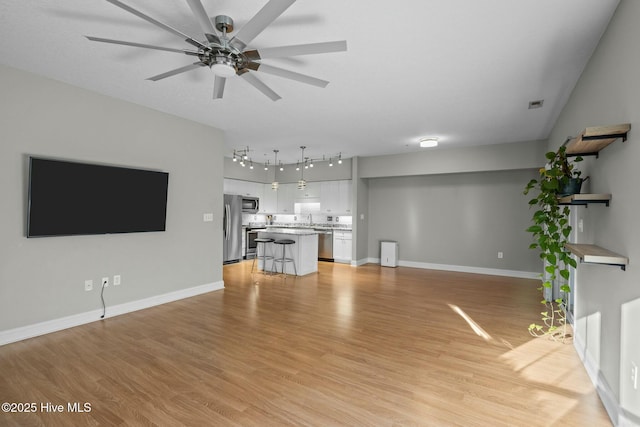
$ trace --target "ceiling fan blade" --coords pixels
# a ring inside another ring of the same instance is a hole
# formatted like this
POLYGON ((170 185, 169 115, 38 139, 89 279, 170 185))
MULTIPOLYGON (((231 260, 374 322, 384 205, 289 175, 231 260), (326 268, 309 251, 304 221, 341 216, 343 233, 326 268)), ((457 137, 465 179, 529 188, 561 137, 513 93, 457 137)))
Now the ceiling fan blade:
POLYGON ((194 51, 157 46, 139 43, 111 39, 95 37, 91 36, 84 36, 89 40, 99 42, 130 46, 165 51, 179 53, 184 53, 184 54, 197 56, 198 52, 194 51))
POLYGON ((240 75, 246 81, 264 94, 268 97, 273 101, 276 101, 282 98, 254 75, 250 72, 246 72, 240 75))
POLYGON ((314 54, 321 54, 325 53, 347 51, 347 44, 344 40, 342 41, 324 42, 320 43, 306 44, 274 47, 245 52, 245 54, 252 55, 255 51, 260 59, 276 58, 314 54))
POLYGON ((214 86, 213 99, 220 99, 223 97, 224 89, 226 81, 226 78, 222 77, 216 75, 215 78, 214 82, 214 86))
POLYGON ((123 9, 169 32, 179 37, 189 43, 199 48, 205 48, 207 47, 200 42, 172 27, 161 22, 117 0, 105 0, 110 3, 123 9))
POLYGON ((230 41, 231 45, 241 50, 242 50, 258 35, 279 16, 295 2, 295 0, 270 0, 259 12, 246 23, 230 41))
POLYGON ((310 76, 287 70, 265 64, 260 63, 256 69, 258 71, 298 81, 304 83, 323 88, 327 86, 329 82, 324 80, 318 79, 310 76))
POLYGON ((206 34, 216 34, 216 30, 209 17, 200 0, 186 0, 193 13, 199 24, 202 30, 206 34))
POLYGON ((178 74, 195 69, 206 65, 201 62, 197 62, 192 64, 191 64, 154 76, 147 78, 147 80, 157 81, 178 74))

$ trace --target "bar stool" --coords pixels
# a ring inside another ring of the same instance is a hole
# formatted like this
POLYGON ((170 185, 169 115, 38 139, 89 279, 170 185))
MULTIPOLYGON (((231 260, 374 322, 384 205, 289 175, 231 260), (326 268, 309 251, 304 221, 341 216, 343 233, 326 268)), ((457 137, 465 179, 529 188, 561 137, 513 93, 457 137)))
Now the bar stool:
POLYGON ((297 275, 297 272, 294 259, 292 258, 286 258, 285 253, 286 247, 289 245, 295 244, 295 241, 291 239, 282 239, 274 241, 274 245, 282 245, 282 258, 276 258, 274 257, 273 261, 272 272, 277 273, 276 263, 282 263, 282 273, 284 273, 286 279, 286 266, 285 264, 289 262, 293 263, 294 271, 295 275, 297 275))
MULTIPOLYGON (((261 256, 263 263, 263 273, 267 271, 266 264, 266 260, 273 260, 275 256, 271 255, 266 255, 267 244, 275 241, 271 238, 257 238, 253 240, 256 242, 256 247, 257 253, 253 260, 251 271, 253 273, 255 265, 256 259, 259 258, 260 250, 260 246, 262 243, 262 256, 261 256)), ((270 252, 273 254, 273 251, 270 252)))

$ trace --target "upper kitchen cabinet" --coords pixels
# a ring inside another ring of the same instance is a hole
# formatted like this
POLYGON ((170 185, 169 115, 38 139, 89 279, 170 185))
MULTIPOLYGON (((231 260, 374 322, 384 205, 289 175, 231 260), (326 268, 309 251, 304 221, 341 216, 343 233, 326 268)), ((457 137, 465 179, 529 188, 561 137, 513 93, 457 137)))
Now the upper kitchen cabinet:
POLYGON ((307 182, 306 188, 303 190, 297 190, 297 184, 292 184, 296 187, 295 198, 297 202, 319 202, 321 195, 321 187, 324 182, 307 182))
POLYGON ((238 195, 262 198, 264 194, 264 184, 255 182, 231 179, 224 179, 224 193, 227 194, 238 194, 238 195))
POLYGON ((294 204, 295 192, 298 191, 296 184, 280 184, 280 185, 277 191, 277 213, 290 214, 294 214, 294 204))
POLYGON ((339 181, 325 181, 321 183, 321 212, 328 214, 351 214, 351 180, 341 180, 339 181))
POLYGON ((299 190, 296 183, 281 183, 276 191, 272 190, 271 184, 267 184, 231 179, 224 179, 224 194, 236 194, 244 196, 258 197, 260 201, 259 213, 270 214, 295 214, 295 203, 317 203, 320 207, 318 212, 329 215, 351 215, 351 180, 308 182, 305 190, 299 190))
POLYGON ((272 189, 270 184, 265 184, 263 196, 260 200, 260 207, 259 212, 269 214, 278 212, 278 191, 272 189))

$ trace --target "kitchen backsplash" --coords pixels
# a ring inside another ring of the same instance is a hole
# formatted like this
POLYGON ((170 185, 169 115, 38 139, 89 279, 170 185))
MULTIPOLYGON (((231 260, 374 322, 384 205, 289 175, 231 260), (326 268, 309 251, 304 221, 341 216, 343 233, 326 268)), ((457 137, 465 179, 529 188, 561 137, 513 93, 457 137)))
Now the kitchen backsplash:
POLYGON ((335 216, 323 214, 277 214, 273 215, 259 214, 248 214, 242 214, 242 225, 254 225, 261 226, 267 224, 268 220, 267 216, 271 216, 271 223, 274 225, 309 225, 310 223, 316 225, 329 225, 337 227, 342 227, 351 228, 352 224, 352 216, 345 215, 335 216))

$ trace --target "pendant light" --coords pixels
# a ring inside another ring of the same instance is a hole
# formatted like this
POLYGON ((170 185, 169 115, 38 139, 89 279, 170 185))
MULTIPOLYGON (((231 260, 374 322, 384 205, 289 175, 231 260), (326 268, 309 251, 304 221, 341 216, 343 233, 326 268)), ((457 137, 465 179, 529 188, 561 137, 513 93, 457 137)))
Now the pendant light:
MULTIPOLYGON (((304 167, 302 168, 301 169, 301 178, 298 182, 297 186, 298 190, 304 190, 306 187, 306 182, 304 179, 304 167)), ((305 146, 301 146, 302 155, 301 156, 301 162, 305 163, 306 167, 306 162, 304 156, 304 151, 306 147, 305 146)))
MULTIPOLYGON (((276 181, 275 169, 274 172, 274 180, 271 184, 271 186, 272 190, 277 191, 279 186, 279 184, 277 180, 276 181)), ((274 168, 276 168, 278 164, 278 162, 277 158, 279 150, 275 149, 272 151, 275 153, 274 168)))

